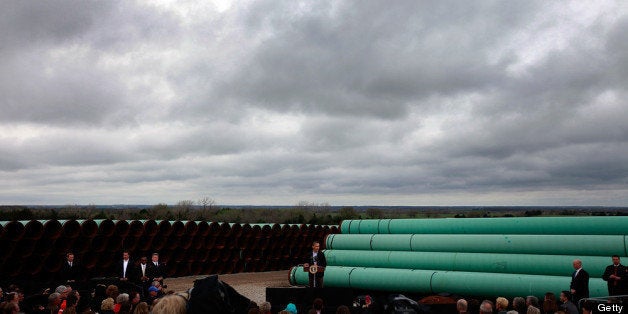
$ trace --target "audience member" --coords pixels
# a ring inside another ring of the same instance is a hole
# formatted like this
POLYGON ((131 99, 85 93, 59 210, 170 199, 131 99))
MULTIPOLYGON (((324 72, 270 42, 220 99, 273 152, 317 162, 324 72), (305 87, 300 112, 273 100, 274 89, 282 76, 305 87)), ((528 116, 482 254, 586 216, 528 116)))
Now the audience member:
POLYGON ((270 314, 271 312, 271 303, 266 301, 267 302, 263 302, 259 305, 260 313, 263 314, 270 314))
POLYGON ((139 302, 133 311, 133 314, 149 314, 149 308, 147 303, 145 302, 139 302))
POLYGON ((519 314, 523 314, 527 312, 526 300, 522 297, 516 297, 514 298, 513 299, 513 309, 519 313, 519 314))
POLYGON ((562 303, 562 305, 560 306, 562 310, 569 314, 578 314, 579 312, 576 306, 571 300, 571 298, 570 291, 562 291, 559 298, 562 303))
POLYGON ((496 300, 495 304, 498 314, 506 314, 508 308, 509 302, 506 298, 500 297, 499 296, 496 300))
POLYGON ((173 294, 169 294, 161 298, 153 308, 151 314, 186 314, 187 303, 184 298, 173 294))
POLYGON ((481 304, 479 309, 479 313, 482 314, 493 314, 493 306, 492 302, 488 300, 484 300, 481 304))
POLYGON ((348 306, 344 305, 342 305, 337 307, 336 314, 351 314, 351 312, 348 306))
POLYGON ((100 314, 114 314, 114 308, 115 302, 113 298, 109 297, 102 301, 100 314))
POLYGON ((467 310, 468 306, 468 302, 464 299, 459 299, 457 302, 456 307, 459 314, 464 314, 468 313, 467 310))
POLYGON ((558 306, 557 301, 555 295, 551 292, 547 292, 545 295, 542 307, 542 312, 545 314, 554 314, 557 310, 558 312, 558 306))

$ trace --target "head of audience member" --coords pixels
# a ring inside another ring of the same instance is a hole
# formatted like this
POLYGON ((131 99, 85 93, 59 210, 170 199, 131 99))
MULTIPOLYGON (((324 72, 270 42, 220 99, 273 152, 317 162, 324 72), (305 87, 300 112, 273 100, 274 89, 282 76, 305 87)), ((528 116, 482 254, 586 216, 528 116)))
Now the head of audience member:
POLYGON ((531 306, 538 308, 540 308, 539 303, 539 301, 537 297, 531 295, 526 297, 526 304, 528 307, 531 306))
POLYGON ((543 307, 543 312, 548 313, 553 313, 557 311, 558 311, 558 307, 554 293, 548 291, 545 295, 542 307, 543 307))
POLYGON ((468 306, 468 302, 464 299, 459 299, 457 302, 456 306, 459 313, 466 313, 467 311, 468 306))
POLYGON ((161 298, 153 308, 151 313, 156 314, 185 314, 187 310, 187 303, 184 298, 174 294, 170 294, 161 298))
POLYGON ((348 306, 345 305, 341 305, 340 307, 339 305, 336 311, 336 314, 351 314, 351 312, 348 306))
POLYGON ((295 304, 293 303, 288 303, 285 309, 283 310, 287 311, 292 314, 297 314, 297 308, 295 304))
POLYGON ((492 302, 488 300, 484 300, 481 304, 479 309, 479 313, 482 314, 492 314, 493 312, 493 306, 492 302))
POLYGON ((48 307, 50 308, 59 306, 61 302, 60 294, 56 292, 52 292, 48 297, 48 307))
POLYGON ((496 300, 495 307, 496 305, 496 310, 500 311, 501 310, 505 310, 508 308, 509 302, 506 298, 502 297, 498 297, 496 300))
POLYGON ((108 297, 101 302, 101 310, 104 311, 113 311, 115 303, 114 299, 110 297, 108 297))
POLYGON ((155 296, 156 298, 159 292, 159 290, 158 288, 154 286, 150 286, 148 289, 149 295, 154 298, 155 296))
POLYGON ((265 314, 270 314, 271 312, 271 303, 266 301, 264 302, 263 302, 259 305, 260 313, 265 314))
POLYGON ((149 307, 147 303, 145 302, 139 302, 135 308, 133 313, 136 314, 149 314, 149 307))
POLYGON ((515 297, 516 298, 513 298, 512 306, 513 304, 513 309, 521 313, 525 312, 526 310, 526 300, 522 297, 515 297))
POLYGON ((526 312, 526 314, 541 314, 539 309, 533 306, 529 306, 526 312))
POLYGON ((134 305, 138 304, 141 300, 140 292, 134 291, 132 292, 131 292, 129 297, 130 299, 130 303, 134 305))
POLYGON ((116 298, 116 303, 120 304, 122 303, 129 302, 130 297, 129 294, 125 293, 120 293, 116 298))
POLYGON ((589 314, 593 313, 593 309, 595 308, 594 303, 593 305, 591 301, 586 301, 582 303, 582 313, 585 314, 589 314))
POLYGON ((63 285, 59 285, 55 290, 55 292, 59 294, 61 300, 63 300, 67 299, 68 295, 72 290, 71 287, 63 285))
POLYGON ((314 298, 312 307, 318 313, 322 313, 324 305, 324 301, 320 298, 314 298))
POLYGON ((559 296, 560 301, 564 303, 568 301, 569 301, 570 292, 565 290, 566 291, 561 291, 560 298, 559 296))
POLYGON ((107 297, 109 297, 115 300, 118 296, 119 294, 119 290, 117 286, 115 285, 109 285, 108 287, 107 285, 106 293, 107 297))

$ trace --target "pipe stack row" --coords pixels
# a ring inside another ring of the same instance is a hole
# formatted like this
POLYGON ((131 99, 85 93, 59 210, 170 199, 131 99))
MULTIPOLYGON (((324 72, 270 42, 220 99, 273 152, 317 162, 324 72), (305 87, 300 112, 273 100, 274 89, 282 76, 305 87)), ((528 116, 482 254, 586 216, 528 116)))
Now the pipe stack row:
MULTIPOLYGON (((628 260, 628 217, 594 217, 464 218, 420 219, 347 220, 341 223, 341 233, 327 235, 325 252, 328 264, 325 273, 325 286, 330 287, 345 287, 371 290, 411 292, 425 295, 443 293, 473 296, 500 296, 509 297, 535 295, 541 299, 547 291, 558 294, 563 290, 569 290, 573 270, 572 263, 576 258, 582 260, 584 269, 590 273, 590 296, 595 297, 608 295, 606 283, 601 278, 606 266, 612 264, 611 255, 619 255, 624 261, 628 260)), ((290 270, 290 282, 294 285, 307 285, 308 274, 295 267, 290 270)))
POLYGON ((220 274, 244 272, 255 272, 286 269, 304 259, 310 249, 312 241, 322 239, 329 233, 338 232, 338 226, 330 226, 295 224, 247 224, 198 221, 136 220, 60 220, 0 221, 0 279, 27 279, 47 282, 55 279, 55 275, 61 270, 67 252, 73 252, 77 261, 83 266, 86 278, 114 276, 115 262, 121 260, 122 250, 128 250, 135 260, 158 251, 161 261, 166 263, 169 277, 209 274, 220 274))

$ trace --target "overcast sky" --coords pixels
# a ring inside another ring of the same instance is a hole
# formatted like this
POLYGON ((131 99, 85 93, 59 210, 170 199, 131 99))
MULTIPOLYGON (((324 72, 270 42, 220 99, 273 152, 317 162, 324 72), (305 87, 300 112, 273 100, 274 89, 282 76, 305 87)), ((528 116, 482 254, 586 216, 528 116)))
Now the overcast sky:
POLYGON ((628 206, 628 1, 297 1, 293 0, 243 1, 32 1, 8 0, 0 2, 0 204, 169 204, 208 197, 220 204, 289 205, 305 202, 339 205, 579 205, 628 206))

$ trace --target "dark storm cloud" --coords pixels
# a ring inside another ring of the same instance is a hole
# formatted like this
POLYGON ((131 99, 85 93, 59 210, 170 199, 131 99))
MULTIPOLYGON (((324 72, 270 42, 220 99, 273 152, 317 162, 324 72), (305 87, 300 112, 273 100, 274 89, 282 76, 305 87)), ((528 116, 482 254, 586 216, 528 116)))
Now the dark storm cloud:
POLYGON ((628 173, 628 112, 626 102, 628 81, 627 14, 625 7, 612 2, 586 3, 436 1, 344 2, 254 1, 213 4, 188 2, 56 2, 3 2, 0 6, 0 128, 0 173, 0 202, 19 202, 152 203, 194 199, 209 193, 221 203, 290 204, 302 200, 340 204, 504 204, 578 204, 625 205, 628 173))
MULTIPOLYGON (((130 90, 122 69, 112 69, 107 66, 112 58, 125 58, 124 54, 132 55, 138 45, 143 45, 142 41, 163 40, 160 36, 167 33, 163 25, 169 25, 172 20, 146 7, 131 7, 122 2, 57 1, 37 2, 12 1, 1 4, 2 26, 0 32, 2 58, 0 62, 0 93, 4 96, 0 102, 0 121, 15 123, 22 122, 89 125, 118 124, 134 123, 135 117, 142 114, 135 106, 144 100, 135 99, 134 91, 130 90)), ((176 28, 170 27, 171 35, 176 36, 176 28)))
POLYGON ((348 6, 344 4, 306 3, 307 9, 297 10, 301 4, 290 2, 284 7, 262 10, 255 6, 250 7, 245 21, 250 25, 258 26, 264 38, 246 64, 222 88, 225 97, 241 98, 278 111, 294 110, 343 116, 362 115, 396 119, 404 116, 409 105, 433 94, 452 94, 488 88, 490 83, 503 79, 503 61, 488 60, 487 53, 533 12, 528 8, 507 7, 499 4, 494 8, 478 6, 473 4, 440 2, 424 5, 413 2, 397 3, 394 7, 381 3, 364 3, 358 6, 348 6), (501 9, 506 9, 506 15, 500 17, 501 9), (285 15, 285 11, 297 11, 292 15, 285 15))

